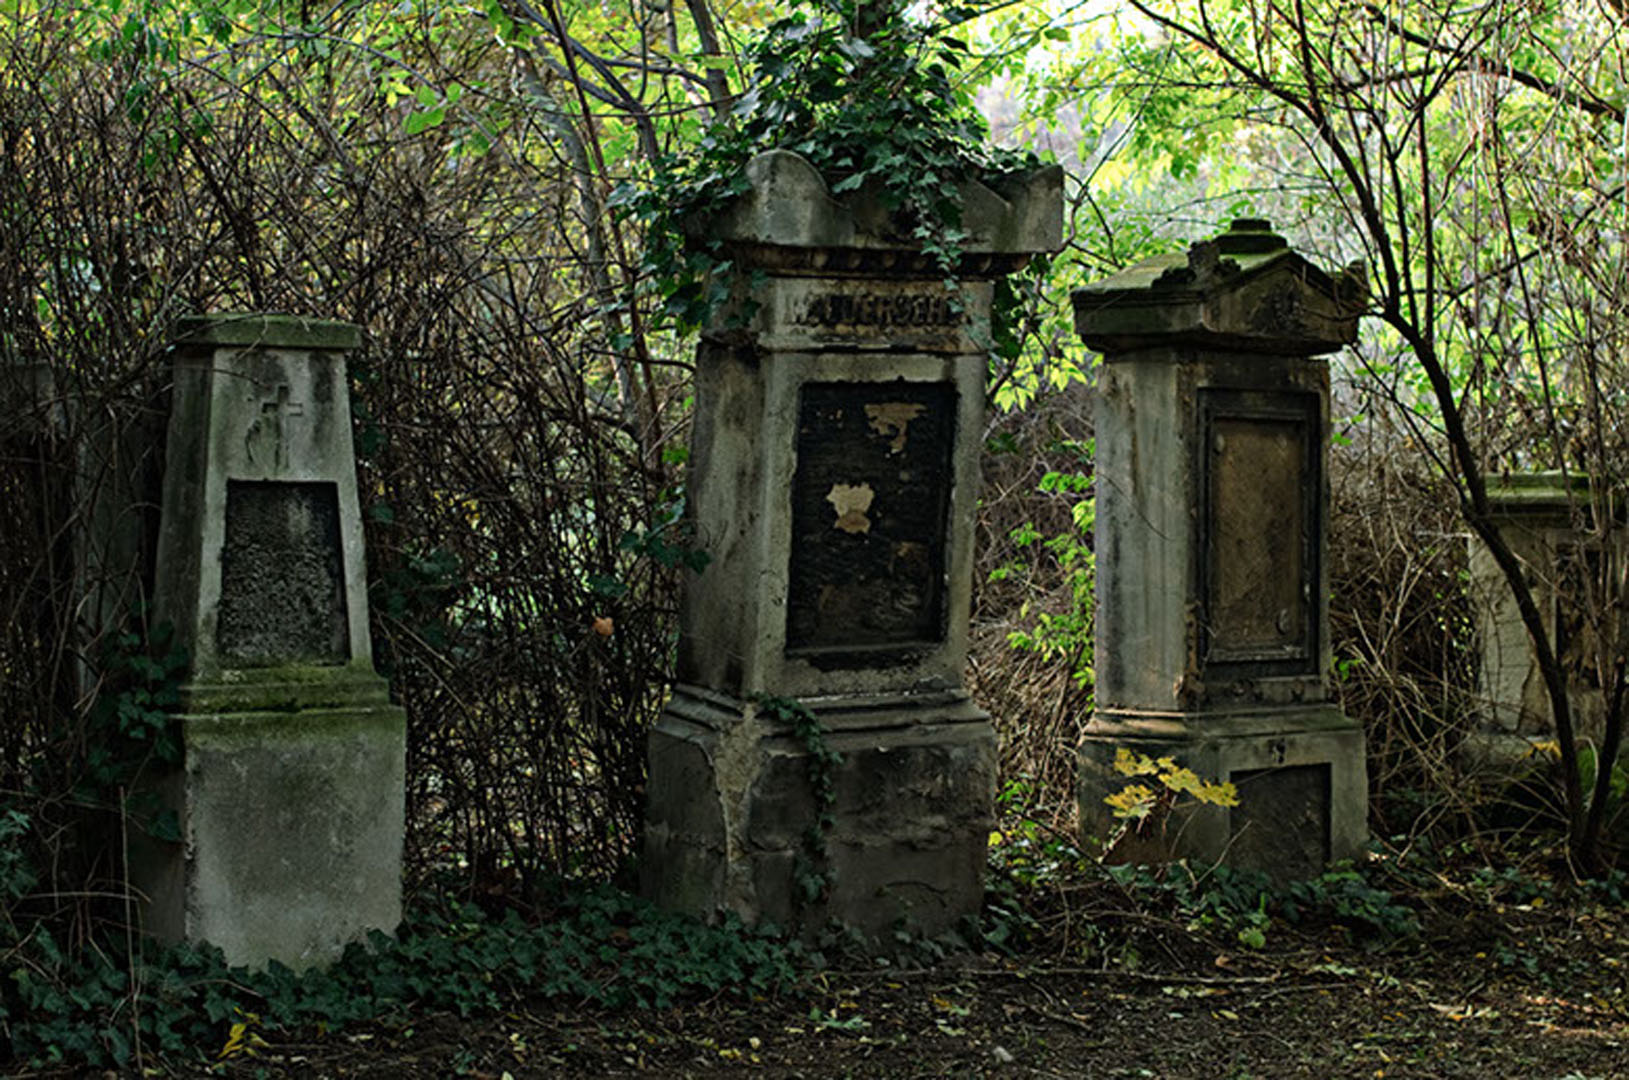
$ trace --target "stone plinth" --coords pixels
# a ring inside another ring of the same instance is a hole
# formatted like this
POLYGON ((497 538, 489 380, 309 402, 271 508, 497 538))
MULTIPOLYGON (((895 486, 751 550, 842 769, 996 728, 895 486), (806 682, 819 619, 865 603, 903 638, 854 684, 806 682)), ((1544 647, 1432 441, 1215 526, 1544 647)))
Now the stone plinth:
POLYGON ((182 844, 145 840, 132 851, 132 879, 146 896, 145 928, 165 939, 201 940, 222 947, 230 963, 258 966, 274 959, 296 969, 331 960, 372 929, 392 932, 399 921, 405 761, 405 719, 372 667, 361 522, 356 487, 345 354, 359 343, 355 326, 325 321, 254 315, 185 319, 177 333, 154 604, 156 622, 170 624, 192 659, 179 708, 185 767, 154 784, 181 819, 182 844))
POLYGON ((1087 835, 1105 836, 1113 823, 1104 799, 1128 782, 1112 768, 1117 747, 1174 758, 1209 780, 1231 780, 1239 787, 1239 807, 1190 806, 1178 812, 1162 833, 1126 850, 1133 857, 1189 856, 1264 869, 1283 877, 1312 874, 1328 860, 1357 855, 1366 841, 1366 781, 1362 732, 1332 704, 1329 686, 1327 519, 1328 353, 1354 339, 1363 290, 1361 278, 1327 275, 1290 250, 1265 222, 1248 220, 1181 256, 1159 257, 1074 293, 1077 328, 1086 344, 1101 352, 1096 429, 1096 709, 1080 749, 1080 806, 1087 835))
POLYGON ((972 541, 993 281, 1061 241, 1061 174, 1054 168, 1014 180, 1001 189, 965 184, 963 226, 970 235, 952 292, 939 265, 888 234, 887 214, 864 191, 841 201, 803 158, 777 150, 748 164, 748 194, 716 221, 697 223, 697 234, 719 239, 747 281, 705 335, 698 353, 689 509, 708 567, 686 582, 681 619, 679 687, 651 736, 645 882, 647 893, 670 906, 708 916, 731 910, 746 919, 814 929, 833 919, 874 935, 900 923, 934 933, 979 910, 996 769, 994 730, 961 686, 968 638, 972 541), (795 700, 812 712, 843 759, 832 768, 831 824, 823 830, 806 747, 764 699, 795 700), (811 871, 824 877, 824 889, 804 890, 811 871))
MULTIPOLYGON (((1569 700, 1578 737, 1599 744, 1605 724, 1605 702, 1589 630, 1580 616, 1600 587, 1585 580, 1585 575, 1598 582, 1603 558, 1618 566, 1625 554, 1620 541, 1608 551, 1594 534, 1595 504, 1588 477, 1539 472, 1488 478, 1488 497, 1501 535, 1523 566, 1550 641, 1569 673, 1569 700)), ((1556 738, 1550 703, 1527 632, 1506 581, 1485 545, 1473 537, 1469 551, 1470 593, 1478 640, 1480 705, 1478 729, 1467 738, 1462 748, 1469 763, 1488 766, 1498 773, 1548 759, 1533 754, 1535 744, 1556 738)))

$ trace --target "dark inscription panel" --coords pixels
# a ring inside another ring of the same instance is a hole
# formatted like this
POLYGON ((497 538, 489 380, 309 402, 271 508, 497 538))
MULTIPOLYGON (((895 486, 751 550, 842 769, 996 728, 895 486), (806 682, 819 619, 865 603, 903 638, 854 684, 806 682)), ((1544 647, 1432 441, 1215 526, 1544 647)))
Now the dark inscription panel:
POLYGON ((228 482, 217 645, 221 660, 247 667, 295 662, 344 663, 350 656, 336 484, 328 483, 228 482))
POLYGON ((1226 861, 1237 866, 1270 871, 1286 879, 1307 879, 1320 873, 1330 857, 1330 766, 1320 764, 1234 772, 1231 778, 1237 788, 1239 803, 1230 810, 1232 833, 1226 861))
POLYGON ((951 383, 838 383, 805 385, 800 398, 796 469, 793 486, 787 634, 787 650, 835 651, 933 643, 944 639, 944 562, 957 396, 951 383))

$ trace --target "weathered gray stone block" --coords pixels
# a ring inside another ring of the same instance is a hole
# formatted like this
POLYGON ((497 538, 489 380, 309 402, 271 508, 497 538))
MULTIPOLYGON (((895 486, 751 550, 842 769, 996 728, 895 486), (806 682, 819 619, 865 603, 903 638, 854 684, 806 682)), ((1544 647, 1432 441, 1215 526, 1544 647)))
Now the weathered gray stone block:
POLYGON ((1315 877, 1330 860, 1359 856, 1367 841, 1367 795, 1363 732, 1331 705, 1250 716, 1205 719, 1184 732, 1166 731, 1152 737, 1123 725, 1098 724, 1096 716, 1080 749, 1079 795, 1083 830, 1088 836, 1108 837, 1118 824, 1104 800, 1132 782, 1114 769, 1115 752, 1122 747, 1156 758, 1170 755, 1202 777, 1236 784, 1240 805, 1228 808, 1185 801, 1175 808, 1169 820, 1151 834, 1127 836, 1115 854, 1121 861, 1154 862, 1186 857, 1264 871, 1282 880, 1315 877))
POLYGON ((0 444, 14 440, 30 440, 60 434, 66 423, 66 407, 58 389, 54 373, 49 363, 41 361, 22 361, 16 358, 0 357, 0 444))
POLYGON ((357 329, 347 324, 268 316, 220 316, 183 321, 177 339, 154 606, 157 620, 172 625, 191 660, 179 714, 186 763, 151 783, 180 817, 183 842, 171 845, 149 837, 132 846, 132 880, 146 895, 144 926, 166 939, 204 940, 223 948, 230 963, 260 966, 274 959, 296 969, 327 962, 372 930, 392 932, 399 921, 405 780, 405 719, 372 667, 361 522, 357 498, 344 353, 358 343, 357 329))
POLYGON ((850 706, 816 714, 831 730, 826 742, 843 757, 833 770, 835 826, 813 838, 822 811, 810 781, 808 756, 802 744, 755 706, 683 694, 662 718, 650 741, 652 784, 646 839, 645 890, 662 905, 706 917, 727 909, 750 921, 817 929, 831 919, 875 937, 901 924, 929 934, 942 932, 980 907, 997 766, 994 729, 968 700, 941 695, 937 701, 899 702, 885 709, 850 706), (826 875, 829 887, 818 901, 807 900, 802 885, 810 874, 826 875))
POLYGON ((147 930, 164 939, 203 941, 221 947, 230 962, 259 966, 273 959, 297 970, 330 961, 373 928, 392 933, 401 918, 400 887, 404 778, 403 729, 400 711, 391 706, 382 691, 370 707, 285 712, 194 714, 184 717, 185 767, 166 781, 165 793, 182 815, 184 854, 148 837, 131 848, 146 864, 147 930))
MULTIPOLYGON (((755 157, 745 168, 750 187, 738 202, 716 220, 696 223, 696 229, 732 242, 788 248, 821 249, 828 253, 817 269, 842 270, 845 250, 891 249, 897 257, 911 254, 888 236, 887 213, 876 191, 862 191, 849 198, 834 197, 822 175, 805 159, 792 151, 770 150, 755 157)), ((1062 245, 1062 169, 1055 166, 986 182, 970 180, 961 184, 962 228, 968 235, 961 248, 969 255, 1034 253, 1058 250, 1062 245)))
POLYGON ((1353 339, 1363 286, 1356 276, 1325 274, 1294 253, 1260 221, 1241 221, 1216 240, 1194 245, 1187 255, 1156 258, 1074 293, 1077 327, 1085 343, 1101 351, 1096 436, 1096 707, 1081 749, 1081 813, 1085 827, 1102 836, 1109 820, 1102 800, 1127 782, 1109 769, 1119 745, 1174 758, 1209 780, 1233 780, 1258 805, 1187 810, 1143 855, 1192 855, 1258 866, 1283 875, 1360 853, 1366 829, 1366 787, 1361 731, 1330 705, 1327 540, 1328 372, 1322 355, 1353 339))

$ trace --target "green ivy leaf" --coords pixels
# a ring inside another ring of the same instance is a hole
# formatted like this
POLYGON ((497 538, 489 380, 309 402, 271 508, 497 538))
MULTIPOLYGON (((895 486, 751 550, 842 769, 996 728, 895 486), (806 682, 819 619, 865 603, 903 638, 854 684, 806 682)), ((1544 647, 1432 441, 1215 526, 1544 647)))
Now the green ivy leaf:
POLYGON ((415 136, 429 129, 441 125, 445 118, 445 108, 438 107, 427 111, 410 113, 405 122, 406 135, 415 136))

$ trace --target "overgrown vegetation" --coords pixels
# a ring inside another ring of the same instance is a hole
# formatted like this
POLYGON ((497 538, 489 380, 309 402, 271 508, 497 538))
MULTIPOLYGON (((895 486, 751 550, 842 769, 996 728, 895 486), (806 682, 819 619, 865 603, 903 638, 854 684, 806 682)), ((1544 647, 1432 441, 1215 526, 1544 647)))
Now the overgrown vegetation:
MULTIPOLYGON (((328 1034, 414 1012, 444 1011, 467 1017, 496 1013, 516 1001, 558 998, 610 1008, 665 1008, 687 996, 773 994, 790 988, 803 964, 799 948, 748 931, 732 921, 716 927, 664 913, 613 889, 551 887, 556 906, 523 920, 513 908, 494 913, 454 902, 407 923, 395 939, 377 933, 366 946, 352 946, 332 969, 295 973, 275 962, 263 973, 225 967, 218 950, 190 947, 79 952, 39 928, 23 943, 7 943, 10 988, 0 1003, 0 1024, 8 1037, 14 1065, 136 1068, 153 1059, 206 1064, 255 1058, 270 1041, 302 1033, 328 1034)), ((2 865, 7 888, 29 886, 2 865)))
MULTIPOLYGON (((966 235, 961 228, 962 182, 972 179, 993 179, 1039 166, 1036 154, 1006 150, 992 143, 961 71, 970 58, 969 44, 948 30, 976 14, 976 8, 953 7, 931 22, 908 15, 903 5, 855 0, 806 0, 753 36, 740 51, 743 87, 707 130, 696 152, 659 159, 652 180, 626 184, 622 204, 646 226, 645 264, 661 297, 660 312, 684 328, 702 328, 728 296, 734 269, 720 239, 708 236, 702 224, 746 192, 745 163, 760 152, 776 148, 799 154, 826 177, 834 194, 871 189, 891 215, 886 227, 896 240, 920 249, 953 287, 966 235)), ((1047 265, 1042 259, 1024 282, 1008 282, 995 314, 994 348, 1004 359, 1016 359, 1021 346, 1014 318, 1019 306, 1018 290, 1035 291, 1047 265)))
MULTIPOLYGON (((529 993, 648 1006, 737 984, 784 990, 807 957, 785 946, 658 917, 615 895, 555 883, 626 878, 637 845, 646 730, 668 691, 677 578, 706 564, 683 519, 690 343, 728 283, 719 250, 685 239, 684 222, 740 192, 739 164, 770 146, 803 153, 839 190, 880 190, 897 232, 953 271, 960 256, 955 186, 1055 157, 1071 171, 1068 249, 1004 299, 992 359, 972 684, 1003 733, 1003 840, 981 943, 1130 971, 1180 952, 1179 935, 1260 954, 1285 937, 1334 925, 1364 944, 1407 948, 1440 921, 1566 904, 1622 911, 1622 853, 1625 564, 1598 558, 1563 602, 1576 648, 1561 654, 1530 589, 1523 605, 1557 721, 1557 743, 1513 794, 1468 785, 1458 749, 1481 715, 1465 578, 1467 532, 1499 550, 1487 507, 1487 478, 1540 465, 1587 476, 1576 515, 1595 550, 1616 551, 1623 527, 1623 27, 1619 12, 1560 4, 1270 7, 1234 0, 1108 5, 905 5, 809 0, 792 9, 707 4, 299 5, 45 0, 0 13, 0 703, 0 1019, 21 1059, 126 1064, 153 1052, 238 1062, 299 1026, 379 1021, 405 1010, 493 1011, 529 993), (1377 859, 1281 890, 1225 870, 1104 868, 1073 828, 1074 742, 1092 712, 1093 484, 1088 361, 1068 325, 1068 287, 1203 235, 1243 212, 1266 214, 1323 264, 1368 258, 1378 302, 1361 348, 1337 362, 1332 561, 1336 692, 1368 732, 1377 859), (227 974, 203 954, 143 952, 120 862, 130 830, 173 830, 138 794, 146 765, 175 760, 165 712, 181 660, 143 616, 152 571, 142 514, 157 500, 168 328, 179 315, 233 308, 348 318, 367 332, 351 369, 379 665, 410 715, 408 864, 421 920, 325 976, 227 974), (1575 723, 1571 664, 1606 706, 1599 727, 1575 723)), ((1490 963, 1535 977, 1552 961, 1500 930, 1490 963)), ((819 898, 824 824, 814 822, 804 886, 819 898)), ((819 726, 792 712, 818 774, 819 726)), ((822 1031, 851 1022, 829 1005, 822 1031)))

